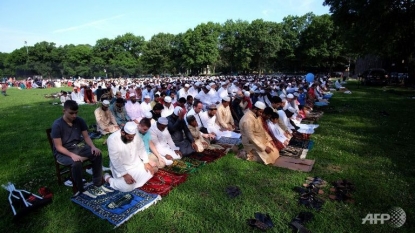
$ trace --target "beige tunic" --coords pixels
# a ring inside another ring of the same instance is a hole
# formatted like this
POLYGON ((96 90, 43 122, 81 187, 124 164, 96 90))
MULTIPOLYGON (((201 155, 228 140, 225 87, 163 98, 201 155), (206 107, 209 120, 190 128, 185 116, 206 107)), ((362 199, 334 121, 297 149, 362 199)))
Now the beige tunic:
POLYGON ((107 111, 103 111, 101 107, 95 110, 94 113, 97 125, 97 130, 103 134, 113 133, 119 129, 115 117, 114 117, 109 109, 107 111), (104 130, 108 128, 108 132, 104 130))
POLYGON ((265 164, 273 164, 279 156, 278 150, 274 148, 271 142, 272 138, 268 134, 263 127, 260 119, 256 117, 254 113, 250 110, 248 110, 241 119, 239 125, 241 131, 242 139, 242 143, 244 147, 248 154, 248 160, 256 160, 251 156, 259 156, 265 164), (265 150, 267 146, 273 150, 268 154, 265 150))
POLYGON ((235 124, 229 107, 225 107, 221 104, 217 106, 216 118, 217 124, 222 128, 228 128, 235 124))

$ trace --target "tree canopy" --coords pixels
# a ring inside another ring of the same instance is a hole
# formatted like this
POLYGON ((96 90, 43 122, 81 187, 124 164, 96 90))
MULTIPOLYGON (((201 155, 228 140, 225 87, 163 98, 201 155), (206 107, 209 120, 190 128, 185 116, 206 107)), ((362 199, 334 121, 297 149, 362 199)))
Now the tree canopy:
POLYGON ((222 24, 210 22, 202 23, 194 28, 178 34, 161 33, 154 35, 148 42, 143 37, 128 33, 112 38, 103 38, 96 41, 95 46, 86 44, 57 46, 52 42, 43 41, 32 46, 19 48, 8 54, 4 53, 0 54, 0 74, 8 76, 42 75, 48 77, 75 76, 90 77, 95 76, 108 77, 131 76, 137 77, 141 75, 152 74, 188 74, 188 75, 219 72, 228 74, 241 73, 268 73, 282 71, 304 71, 308 69, 330 69, 342 63, 341 58, 345 47, 338 27, 334 23, 329 15, 316 16, 310 12, 303 16, 288 16, 280 23, 258 19, 251 22, 239 20, 228 20, 222 24))

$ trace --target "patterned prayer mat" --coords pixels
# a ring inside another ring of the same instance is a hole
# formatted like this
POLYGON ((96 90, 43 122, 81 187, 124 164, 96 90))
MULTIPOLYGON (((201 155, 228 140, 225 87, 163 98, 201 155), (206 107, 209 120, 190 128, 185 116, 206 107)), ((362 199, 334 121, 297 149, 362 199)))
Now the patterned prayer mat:
POLYGON ((308 148, 309 140, 299 140, 294 138, 290 140, 289 145, 290 146, 306 149, 308 148))
POLYGON ((195 153, 190 156, 190 158, 195 159, 200 161, 204 161, 207 163, 213 162, 214 161, 226 155, 229 149, 228 148, 226 149, 209 150, 205 150, 201 153, 195 153))
MULTIPOLYGON (((145 209, 154 204, 161 199, 160 195, 147 193, 139 189, 135 189, 130 192, 122 192, 116 191, 107 193, 106 195, 98 196, 96 198, 92 198, 83 194, 70 198, 73 202, 89 210, 96 215, 103 219, 107 220, 116 227, 120 226, 122 224, 134 215, 139 212, 145 209)), ((107 185, 106 187, 110 189, 107 185)))
POLYGON ((166 196, 172 189, 174 187, 186 181, 187 177, 187 174, 183 174, 181 175, 170 173, 166 171, 162 170, 159 170, 146 184, 139 188, 140 189, 144 191, 149 193, 158 194, 161 196, 166 196))
POLYGON ((206 162, 195 159, 193 158, 185 157, 179 160, 174 160, 173 164, 169 166, 164 167, 162 170, 164 170, 164 171, 176 174, 180 174, 191 173, 195 171, 206 163, 206 162))
POLYGON ((280 156, 285 156, 297 158, 300 158, 302 154, 303 150, 303 148, 301 147, 297 147, 290 145, 287 146, 287 147, 280 151, 280 156))
POLYGON ((225 137, 221 137, 221 138, 217 140, 217 144, 226 144, 237 145, 241 144, 241 138, 233 138, 225 137))

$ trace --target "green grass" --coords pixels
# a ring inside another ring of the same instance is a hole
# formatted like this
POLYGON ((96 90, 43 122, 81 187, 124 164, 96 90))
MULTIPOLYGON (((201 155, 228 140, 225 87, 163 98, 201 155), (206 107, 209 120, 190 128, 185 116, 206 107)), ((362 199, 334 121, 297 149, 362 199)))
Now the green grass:
MULTIPOLYGON (((19 222, 12 222, 12 213, 7 200, 8 191, 0 188, 0 229, 5 229, 9 232, 209 232, 252 232, 245 222, 247 218, 252 218, 255 211, 269 212, 276 226, 267 232, 290 232, 288 222, 300 212, 309 210, 297 204, 298 194, 292 191, 293 187, 301 185, 307 176, 320 176, 329 181, 345 178, 353 181, 357 189, 354 194, 355 204, 345 204, 328 200, 329 187, 324 188, 325 193, 321 197, 327 200, 321 212, 312 211, 316 218, 305 226, 313 232, 412 232, 415 227, 414 218, 414 196, 412 192, 415 184, 414 156, 415 126, 413 122, 415 101, 406 97, 415 95, 413 90, 396 88, 392 90, 379 87, 363 87, 351 82, 347 87, 353 91, 351 95, 336 93, 330 103, 338 113, 326 113, 319 121, 320 126, 312 137, 315 142, 314 148, 308 153, 307 158, 317 160, 311 173, 297 172, 263 165, 236 159, 230 154, 212 164, 208 164, 189 176, 188 181, 172 190, 170 194, 154 206, 136 215, 114 231, 112 225, 70 201, 71 188, 57 185, 54 170, 54 165, 49 145, 44 130, 50 126, 54 120, 62 115, 62 107, 50 103, 58 101, 44 98, 44 94, 60 91, 60 89, 38 89, 26 90, 8 89, 8 97, 0 96, 0 148, 1 162, 0 183, 4 184, 10 181, 20 188, 35 192, 42 186, 48 186, 54 193, 53 203, 32 213, 19 222), (369 213, 386 213, 392 206, 398 206, 406 210, 407 220, 404 226, 397 230, 386 225, 362 225, 362 219, 369 213), (230 185, 238 185, 243 193, 238 197, 230 200, 223 190, 230 185), (380 116, 377 112, 386 110, 390 115, 386 117, 380 116)), ((96 106, 80 106, 79 114, 90 124, 94 123, 93 111, 96 106)), ((104 152, 104 165, 108 167, 108 153, 102 138, 93 142, 104 152)))

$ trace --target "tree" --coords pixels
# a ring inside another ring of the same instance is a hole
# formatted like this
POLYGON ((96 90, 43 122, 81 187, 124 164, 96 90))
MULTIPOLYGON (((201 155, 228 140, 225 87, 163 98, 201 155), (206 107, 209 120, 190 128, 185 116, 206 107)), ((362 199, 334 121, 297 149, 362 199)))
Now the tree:
POLYGON ((358 51, 362 54, 373 54, 383 56, 399 56, 405 58, 413 56, 415 49, 415 1, 411 0, 379 0, 375 1, 361 0, 325 0, 324 5, 329 6, 334 23, 339 26, 344 36, 347 38, 348 44, 354 51, 358 51))
POLYGON ((310 24, 315 16, 313 13, 308 13, 302 16, 292 16, 290 15, 284 18, 281 24, 282 28, 282 35, 283 41, 281 47, 281 49, 278 54, 278 58, 276 62, 278 63, 278 67, 287 70, 297 70, 299 66, 300 60, 298 56, 297 52, 300 45, 300 40, 301 36, 304 31, 310 24))
MULTIPOLYGON (((246 55, 245 61, 243 60, 240 62, 247 64, 249 61, 249 69, 255 71, 259 72, 260 74, 266 69, 270 69, 274 67, 271 61, 277 58, 278 51, 281 49, 282 42, 281 33, 282 32, 281 27, 278 23, 272 22, 263 21, 262 19, 258 19, 251 22, 251 23, 244 32, 240 41, 242 43, 239 47, 241 50, 243 56, 246 55)), ((242 68, 248 68, 247 66, 242 68)))
POLYGON ((144 47, 142 59, 149 73, 160 74, 168 72, 172 72, 173 68, 173 47, 175 36, 172 34, 166 33, 160 33, 155 35, 148 41, 144 47))
POLYGON ((189 68, 193 69, 192 73, 199 73, 206 69, 210 65, 214 65, 218 61, 219 57, 219 50, 218 48, 219 44, 218 40, 220 32, 220 25, 216 23, 209 22, 206 24, 203 23, 199 25, 193 30, 189 30, 182 36, 183 42, 183 58, 185 63, 189 68))
POLYGON ((220 44, 219 48, 221 61, 221 65, 223 66, 223 70, 227 73, 233 73, 237 71, 243 70, 243 67, 240 62, 244 60, 245 54, 241 54, 240 41, 242 37, 249 25, 249 22, 247 21, 238 20, 234 22, 233 20, 227 20, 222 26, 222 31, 219 38, 219 44, 220 44))
POLYGON ((90 66, 92 58, 92 46, 88 45, 76 45, 69 44, 71 45, 65 45, 63 48, 66 54, 65 59, 63 62, 63 73, 66 75, 75 76, 77 75, 83 77, 89 77, 91 74, 91 66, 90 66))
POLYGON ((298 53, 304 67, 317 69, 325 71, 332 68, 339 60, 339 58, 345 60, 341 57, 344 51, 342 40, 340 39, 338 27, 335 26, 329 15, 325 14, 320 16, 315 16, 308 27, 302 32, 300 39, 300 45, 298 48, 298 53))

